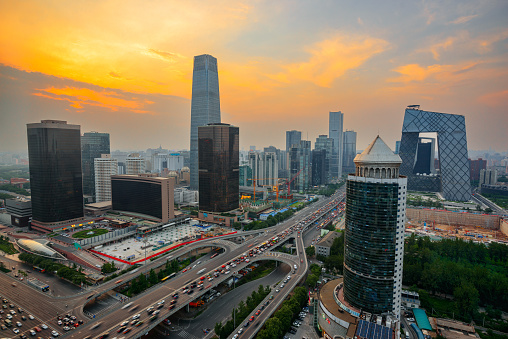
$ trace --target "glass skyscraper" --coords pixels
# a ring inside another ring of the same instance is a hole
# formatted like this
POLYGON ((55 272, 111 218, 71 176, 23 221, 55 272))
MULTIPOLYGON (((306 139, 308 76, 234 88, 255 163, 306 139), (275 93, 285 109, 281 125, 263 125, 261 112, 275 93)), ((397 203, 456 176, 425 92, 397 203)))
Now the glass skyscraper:
POLYGON ((191 113, 190 168, 190 184, 191 188, 197 190, 199 183, 199 177, 198 170, 199 166, 198 145, 198 127, 206 125, 210 123, 221 123, 220 108, 219 87, 218 78, 217 59, 210 55, 205 54, 194 57, 193 79, 192 90, 191 113))
POLYGON ((27 124, 27 134, 32 204, 32 227, 47 232, 51 231, 52 226, 78 220, 84 216, 81 158, 80 125, 68 125, 66 121, 48 120, 42 120, 41 123, 33 123, 27 124))
POLYGON ((83 184, 83 194, 91 196, 95 198, 95 180, 94 159, 101 158, 101 154, 110 154, 110 136, 108 133, 88 132, 81 135, 81 152, 82 162, 83 184))
POLYGON ((406 200, 407 178, 399 175, 400 157, 392 152, 382 139, 378 136, 361 155, 356 156, 354 161, 356 166, 355 173, 348 175, 346 197, 344 272, 344 299, 356 309, 375 314, 390 312, 400 318, 404 239, 404 231, 406 215, 406 200))
POLYGON ((334 141, 333 147, 333 151, 330 164, 330 174, 331 178, 340 178, 342 175, 342 170, 343 136, 343 113, 340 111, 336 112, 329 112, 329 138, 332 138, 334 141))
POLYGON ((227 212, 239 208, 239 128, 228 124, 216 123, 198 127, 199 135, 199 208, 202 211, 215 212, 227 212))
POLYGON ((354 159, 356 155, 356 145, 357 133, 351 130, 351 131, 348 130, 344 132, 343 159, 343 165, 342 163, 343 172, 350 173, 355 171, 354 159))

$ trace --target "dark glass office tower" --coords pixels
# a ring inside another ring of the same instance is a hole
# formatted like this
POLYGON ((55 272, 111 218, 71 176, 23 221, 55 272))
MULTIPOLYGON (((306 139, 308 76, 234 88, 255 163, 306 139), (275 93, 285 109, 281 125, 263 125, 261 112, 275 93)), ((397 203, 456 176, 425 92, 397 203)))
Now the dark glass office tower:
POLYGON ((29 163, 32 204, 32 223, 40 222, 47 224, 60 223, 64 221, 71 221, 83 217, 83 201, 80 134, 80 125, 68 125, 66 121, 48 120, 42 120, 41 123, 35 123, 27 124, 27 128, 29 163))
POLYGON ((82 164, 83 182, 83 194, 92 196, 95 200, 95 182, 94 159, 97 158, 101 158, 101 154, 110 154, 110 135, 107 133, 89 132, 82 135, 81 140, 82 164))
POLYGON ((384 142, 378 136, 362 154, 356 156, 354 161, 356 166, 355 173, 348 175, 346 197, 344 272, 344 298, 351 305, 360 310, 376 314, 390 312, 399 317, 401 302, 402 270, 404 242, 405 209, 407 178, 399 175, 400 157, 394 154, 384 142))
POLYGON ((239 208, 239 128, 228 124, 218 123, 198 127, 199 163, 199 209, 203 211, 216 212, 226 212, 239 208))

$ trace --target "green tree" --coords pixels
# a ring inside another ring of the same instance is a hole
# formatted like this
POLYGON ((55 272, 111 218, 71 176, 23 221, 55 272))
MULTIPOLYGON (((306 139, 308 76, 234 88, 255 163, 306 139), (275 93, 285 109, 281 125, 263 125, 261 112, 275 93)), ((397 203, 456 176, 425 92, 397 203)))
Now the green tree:
POLYGON ((314 246, 310 246, 305 249, 305 251, 307 256, 311 257, 315 255, 315 248, 314 246))
POLYGON ((158 280, 157 276, 154 270, 152 269, 151 268, 149 275, 149 281, 151 285, 153 285, 157 284, 158 280))
POLYGON ((319 279, 319 277, 313 274, 312 274, 308 276, 305 282, 306 285, 310 287, 314 288, 316 284, 319 279))
POLYGON ((459 310, 463 315, 471 316, 477 310, 479 302, 479 292, 472 284, 468 282, 462 281, 461 285, 455 289, 453 295, 454 295, 454 299, 459 310))

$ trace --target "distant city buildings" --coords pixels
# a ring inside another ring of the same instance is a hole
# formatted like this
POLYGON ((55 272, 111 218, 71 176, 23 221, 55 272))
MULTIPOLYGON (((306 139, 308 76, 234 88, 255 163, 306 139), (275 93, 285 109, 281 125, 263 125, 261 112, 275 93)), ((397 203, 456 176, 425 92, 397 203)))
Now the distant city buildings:
POLYGON ((102 154, 110 154, 110 136, 108 133, 88 132, 81 135, 81 154, 82 162, 83 184, 83 195, 88 196, 95 197, 94 158, 100 158, 102 154))
POLYGON ((406 216, 406 202, 407 178, 399 175, 399 167, 402 161, 399 156, 394 154, 378 135, 363 153, 355 157, 356 172, 348 176, 346 192, 345 241, 343 298, 356 313, 363 312, 378 314, 389 312, 400 320, 404 242, 404 231, 406 216))
POLYGON ((468 201, 471 197, 470 172, 468 157, 465 117, 460 115, 432 112, 420 110, 418 105, 407 106, 405 112, 399 154, 402 160, 402 164, 400 168, 400 174, 408 177, 408 189, 416 191, 441 191, 443 196, 446 200, 459 201, 468 201), (417 157, 420 137, 420 133, 432 133, 437 132, 439 155, 439 174, 433 175, 419 174, 415 168, 417 157))
POLYGON ((336 112, 329 112, 329 137, 334 141, 333 147, 333 151, 331 159, 330 168, 331 178, 338 179, 342 177, 343 146, 343 120, 344 114, 340 111, 336 112))
POLYGON ((162 173, 166 169, 169 171, 180 171, 184 166, 184 157, 178 153, 162 154, 154 153, 151 158, 152 170, 151 168, 152 173, 162 173))
POLYGON ((115 175, 111 176, 112 209, 116 211, 135 213, 154 218, 156 221, 165 223, 174 218, 174 179, 170 178, 157 177, 155 174, 141 174, 137 175, 115 175))
POLYGON ((83 190, 81 156, 81 146, 80 125, 68 125, 66 121, 50 120, 43 120, 39 123, 33 123, 27 124, 27 132, 31 190, 32 210, 32 228, 47 233, 62 225, 81 220, 84 216, 83 201, 83 190))
POLYGON ((210 55, 205 54, 194 57, 193 79, 192 86, 191 115, 190 148, 190 185, 193 190, 197 190, 199 185, 199 179, 198 132, 198 127, 206 125, 210 123, 221 123, 220 105, 218 76, 217 59, 210 55))
POLYGON ((202 211, 215 212, 227 212, 239 208, 239 128, 228 124, 220 123, 212 123, 205 126, 198 126, 199 153, 199 208, 202 211))
POLYGON ((95 183, 95 201, 97 202, 112 201, 111 190, 111 175, 118 175, 118 164, 117 159, 113 159, 110 154, 102 154, 100 158, 94 159, 95 183))
POLYGON ((311 152, 312 164, 312 185, 315 186, 324 185, 328 183, 328 179, 329 161, 327 158, 327 151, 324 149, 315 149, 311 152))
MULTIPOLYGON (((326 135, 319 135, 316 139, 314 149, 317 151, 325 151, 324 156, 325 154, 324 164, 321 164, 319 169, 315 169, 313 168, 312 172, 320 173, 324 170, 324 173, 314 180, 313 178, 313 182, 321 182, 321 184, 327 184, 331 182, 332 176, 331 169, 331 165, 333 160, 334 148, 334 140, 326 135)), ((321 160, 316 160, 316 164, 319 164, 321 160)))
POLYGON ((198 191, 190 190, 186 188, 182 187, 179 187, 174 189, 174 203, 177 204, 185 204, 192 205, 197 204, 199 200, 199 196, 198 191))

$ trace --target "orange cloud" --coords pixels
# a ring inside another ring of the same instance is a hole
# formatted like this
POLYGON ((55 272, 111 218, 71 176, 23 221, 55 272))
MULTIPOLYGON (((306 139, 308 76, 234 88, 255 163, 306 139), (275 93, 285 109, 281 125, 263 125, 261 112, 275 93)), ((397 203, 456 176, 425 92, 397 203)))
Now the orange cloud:
POLYGON ((478 98, 478 102, 493 107, 507 107, 508 105, 508 89, 504 90, 486 94, 481 96, 478 98))
POLYGON ((356 37, 344 34, 341 34, 333 38, 321 41, 306 50, 311 55, 308 61, 296 63, 292 63, 288 65, 282 66, 286 71, 272 77, 281 81, 303 80, 311 82, 322 87, 330 87, 333 81, 337 78, 342 76, 349 70, 357 68, 374 55, 387 50, 389 43, 385 40, 369 37, 356 37))
POLYGON ((125 98, 125 96, 119 93, 112 91, 104 91, 100 92, 86 88, 67 87, 61 88, 50 87, 45 89, 36 89, 41 92, 32 93, 33 95, 55 100, 61 100, 71 102, 70 106, 78 109, 82 109, 86 106, 91 106, 107 108, 111 111, 117 111, 120 109, 126 109, 131 112, 140 114, 153 113, 147 110, 143 110, 144 106, 153 103, 148 101, 140 101, 135 98, 125 98))

